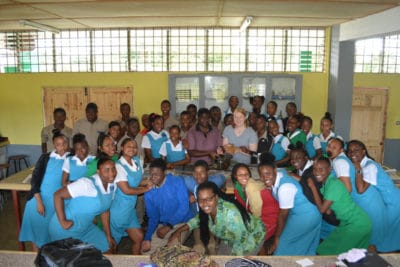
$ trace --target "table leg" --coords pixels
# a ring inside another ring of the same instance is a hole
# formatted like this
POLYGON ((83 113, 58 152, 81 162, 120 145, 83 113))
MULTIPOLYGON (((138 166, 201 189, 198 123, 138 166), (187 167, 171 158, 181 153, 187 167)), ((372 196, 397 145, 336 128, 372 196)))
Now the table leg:
MULTIPOLYGON (((20 203, 19 200, 18 191, 16 190, 12 190, 13 206, 16 223, 17 231, 17 240, 19 237, 21 225, 20 203)), ((18 246, 20 251, 25 251, 25 244, 22 242, 18 241, 18 246)))

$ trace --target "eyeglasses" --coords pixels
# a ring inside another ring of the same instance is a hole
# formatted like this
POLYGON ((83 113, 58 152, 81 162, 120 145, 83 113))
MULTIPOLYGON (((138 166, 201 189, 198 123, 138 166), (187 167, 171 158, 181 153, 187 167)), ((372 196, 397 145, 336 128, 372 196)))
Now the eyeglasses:
POLYGON ((205 203, 209 203, 212 202, 215 196, 215 194, 207 198, 201 199, 199 199, 197 200, 199 204, 205 203))

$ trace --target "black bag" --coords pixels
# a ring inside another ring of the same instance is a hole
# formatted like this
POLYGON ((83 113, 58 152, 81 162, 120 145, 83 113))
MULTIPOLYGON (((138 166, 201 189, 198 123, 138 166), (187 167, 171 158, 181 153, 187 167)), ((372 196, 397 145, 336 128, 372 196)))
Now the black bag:
POLYGON ((59 267, 85 267, 89 266, 104 267, 111 267, 112 265, 110 261, 96 248, 92 245, 81 241, 77 239, 68 238, 48 243, 41 247, 35 260, 35 266, 44 267, 56 266, 59 267))
POLYGON ((235 258, 230 260, 225 263, 224 267, 271 267, 271 265, 267 263, 263 262, 259 260, 247 258, 235 258))

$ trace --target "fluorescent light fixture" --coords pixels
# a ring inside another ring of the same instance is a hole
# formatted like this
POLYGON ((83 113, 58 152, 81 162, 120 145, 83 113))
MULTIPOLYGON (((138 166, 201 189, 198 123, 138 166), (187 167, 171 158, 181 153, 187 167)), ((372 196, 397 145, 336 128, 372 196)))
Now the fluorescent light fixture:
POLYGON ((252 23, 253 19, 253 17, 251 16, 246 16, 240 28, 240 32, 245 32, 248 26, 252 23))
POLYGON ((52 33, 57 34, 61 31, 60 30, 54 27, 47 25, 43 24, 28 20, 21 20, 19 21, 20 25, 25 26, 29 26, 36 29, 43 31, 51 32, 52 33))

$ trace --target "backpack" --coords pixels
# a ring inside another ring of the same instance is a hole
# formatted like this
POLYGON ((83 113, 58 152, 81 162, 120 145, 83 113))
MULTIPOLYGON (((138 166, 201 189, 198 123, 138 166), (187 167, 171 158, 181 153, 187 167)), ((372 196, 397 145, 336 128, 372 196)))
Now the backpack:
POLYGON ((51 267, 55 266, 60 267, 87 267, 91 266, 95 267, 112 267, 111 262, 96 248, 91 244, 85 243, 80 240, 71 238, 69 238, 47 243, 41 247, 35 260, 35 266, 42 267, 51 267))
POLYGON ((246 258, 235 258, 230 260, 225 263, 224 267, 271 267, 271 265, 269 264, 258 260, 246 258))
POLYGON ((188 247, 181 245, 175 245, 173 246, 167 246, 161 247, 157 249, 150 256, 151 261, 155 263, 159 267, 218 267, 217 263, 212 260, 207 256, 195 251, 188 247))

